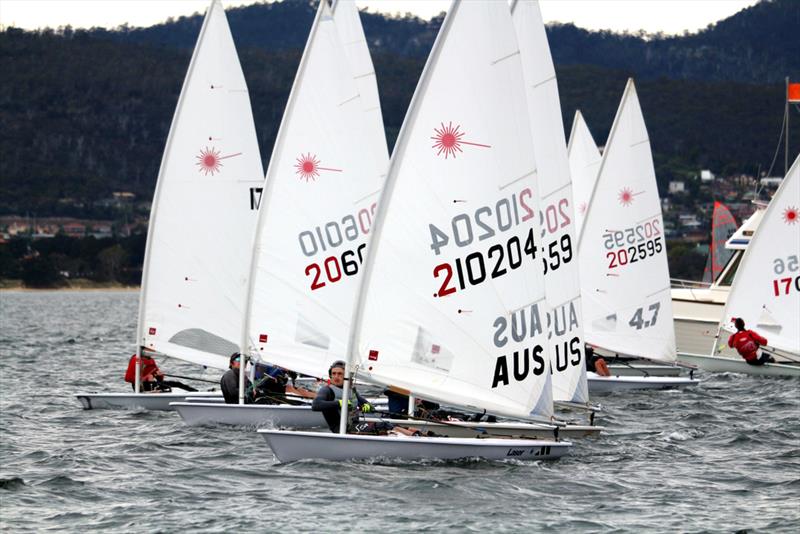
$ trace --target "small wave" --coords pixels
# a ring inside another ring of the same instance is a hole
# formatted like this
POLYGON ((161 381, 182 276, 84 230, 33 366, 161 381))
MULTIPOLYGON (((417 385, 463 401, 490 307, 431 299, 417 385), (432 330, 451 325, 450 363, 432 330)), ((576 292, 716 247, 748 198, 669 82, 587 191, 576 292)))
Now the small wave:
POLYGON ((67 476, 63 475, 58 475, 43 482, 39 485, 56 488, 76 486, 84 486, 85 482, 73 479, 67 476))
POLYGON ((675 430, 671 432, 663 434, 659 439, 666 442, 680 442, 694 439, 705 436, 705 432, 697 428, 688 428, 690 429, 675 430))
POLYGON ((18 477, 14 477, 5 479, 7 478, 0 479, 0 490, 15 491, 21 488, 26 486, 26 485, 23 479, 18 477))

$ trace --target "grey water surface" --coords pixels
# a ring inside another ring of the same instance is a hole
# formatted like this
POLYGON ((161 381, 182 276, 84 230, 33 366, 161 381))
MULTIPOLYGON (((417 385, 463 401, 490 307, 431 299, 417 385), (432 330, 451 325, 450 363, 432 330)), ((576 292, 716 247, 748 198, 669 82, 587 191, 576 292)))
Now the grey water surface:
MULTIPOLYGON (((733 375, 704 375, 701 386, 683 391, 639 392, 593 398, 605 407, 597 422, 609 428, 600 438, 576 440, 573 453, 561 461, 544 463, 470 461, 450 462, 338 462, 312 461, 278 464, 261 437, 244 429, 186 427, 175 412, 82 410, 72 394, 81 391, 129 391, 122 379, 133 344, 138 300, 137 292, 0 292, 0 529, 5 532, 36 531, 258 531, 454 531, 509 532, 553 530, 562 532, 723 531, 799 532, 800 528, 800 380, 733 375)), ((194 367, 171 361, 161 365, 176 374, 199 375, 194 367)))

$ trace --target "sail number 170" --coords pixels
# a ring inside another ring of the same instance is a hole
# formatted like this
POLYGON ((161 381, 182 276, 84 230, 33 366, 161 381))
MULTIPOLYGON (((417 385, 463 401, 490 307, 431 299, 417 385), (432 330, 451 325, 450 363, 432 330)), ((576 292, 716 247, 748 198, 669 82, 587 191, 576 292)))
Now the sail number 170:
POLYGON ((775 296, 789 295, 792 289, 793 290, 800 293, 800 276, 797 276, 793 279, 790 277, 773 280, 773 290, 775 296))

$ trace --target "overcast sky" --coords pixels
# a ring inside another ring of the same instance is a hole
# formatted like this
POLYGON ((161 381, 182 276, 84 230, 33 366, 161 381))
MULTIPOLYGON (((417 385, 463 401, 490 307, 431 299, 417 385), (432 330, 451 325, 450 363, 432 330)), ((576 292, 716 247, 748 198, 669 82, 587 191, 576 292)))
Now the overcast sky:
MULTIPOLYGON (((606 29, 635 32, 642 29, 649 33, 662 32, 669 34, 678 34, 686 30, 694 32, 731 15, 757 2, 757 0, 542 0, 540 4, 545 22, 570 22, 587 29, 606 29)), ((76 28, 98 26, 112 28, 127 22, 130 26, 149 26, 163 21, 167 18, 203 12, 209 4, 209 0, 0 0, 0 24, 31 29, 70 25, 76 28)), ((427 19, 448 8, 450 0, 357 0, 358 7, 387 13, 410 12, 427 19)), ((222 0, 226 7, 257 3, 253 0, 222 0)))

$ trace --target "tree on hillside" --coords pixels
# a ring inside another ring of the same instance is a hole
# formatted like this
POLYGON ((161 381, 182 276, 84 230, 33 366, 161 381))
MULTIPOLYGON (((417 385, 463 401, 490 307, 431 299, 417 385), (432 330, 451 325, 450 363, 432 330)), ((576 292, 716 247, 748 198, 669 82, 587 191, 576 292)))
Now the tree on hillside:
POLYGON ((99 281, 118 281, 122 270, 127 266, 128 254, 121 245, 117 244, 104 249, 97 255, 99 266, 97 277, 99 281))

